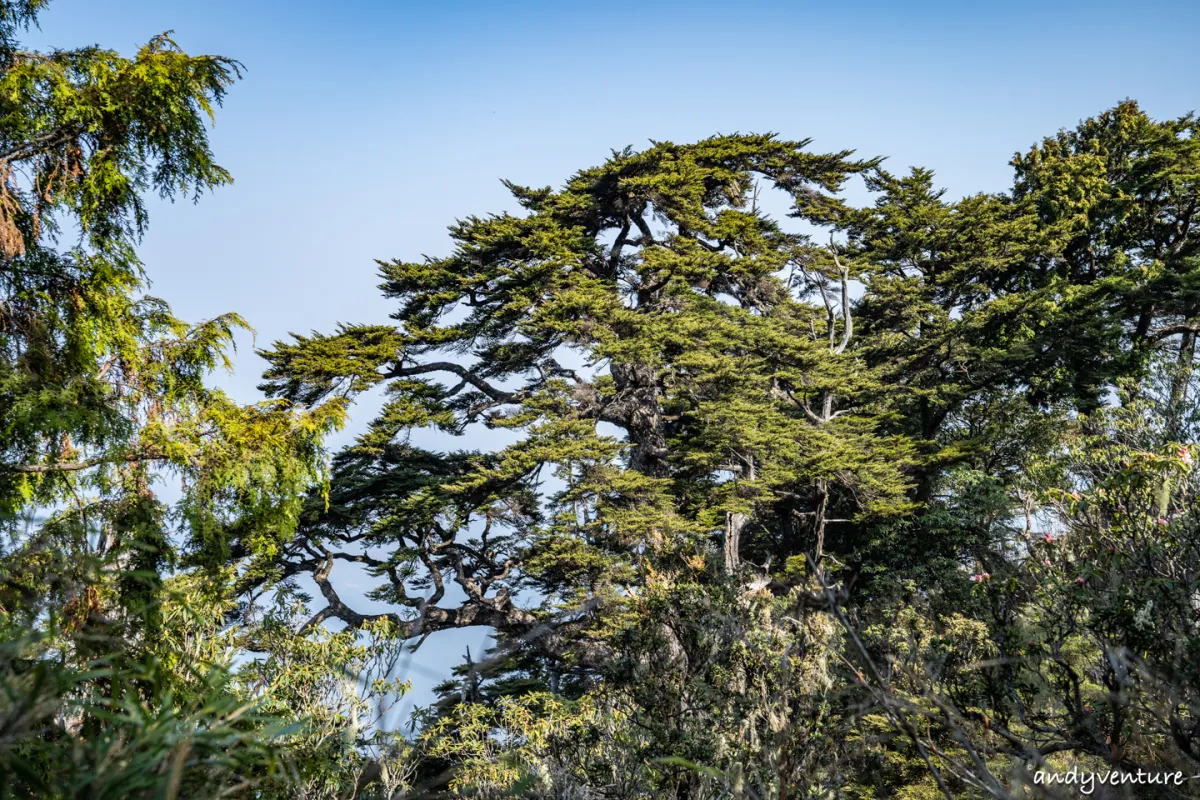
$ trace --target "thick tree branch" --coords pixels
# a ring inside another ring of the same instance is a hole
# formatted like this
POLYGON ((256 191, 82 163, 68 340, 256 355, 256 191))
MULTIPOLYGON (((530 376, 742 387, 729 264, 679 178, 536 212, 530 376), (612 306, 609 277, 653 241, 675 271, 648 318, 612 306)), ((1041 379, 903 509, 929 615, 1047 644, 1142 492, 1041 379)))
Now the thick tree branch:
POLYGON ((432 363, 408 367, 402 367, 398 366, 385 374, 386 378, 408 377, 441 371, 455 374, 465 382, 475 387, 493 400, 500 403, 511 403, 516 402, 522 397, 522 392, 508 392, 497 388, 460 365, 450 362, 432 362, 432 363))
POLYGON ((362 614, 342 602, 329 579, 334 557, 330 555, 313 571, 312 576, 328 605, 314 615, 301 628, 298 634, 303 635, 329 619, 338 619, 355 628, 384 619, 390 620, 403 638, 410 639, 437 631, 476 626, 489 627, 507 635, 519 643, 527 643, 556 658, 572 659, 583 665, 598 668, 611 663, 616 654, 608 644, 580 635, 597 603, 585 604, 578 616, 553 620, 541 620, 535 614, 514 604, 510 595, 504 592, 495 597, 473 599, 456 608, 444 608, 426 602, 417 618, 404 620, 394 613, 362 614))
POLYGON ((7 470, 14 472, 28 474, 39 474, 61 472, 72 472, 84 470, 104 464, 117 464, 164 460, 166 456, 159 453, 134 453, 121 456, 109 456, 99 457, 79 462, 61 462, 45 464, 28 464, 6 465, 0 466, 0 471, 7 470))
POLYGON ((835 262, 841 273, 841 315, 843 319, 843 333, 840 343, 834 350, 835 355, 843 353, 847 347, 853 335, 853 325, 848 293, 849 273, 848 268, 842 265, 835 250, 830 249, 835 262))
POLYGON ((1200 333, 1200 321, 1190 321, 1186 322, 1170 325, 1148 332, 1147 338, 1152 341, 1157 341, 1175 335, 1190 333, 1200 333))

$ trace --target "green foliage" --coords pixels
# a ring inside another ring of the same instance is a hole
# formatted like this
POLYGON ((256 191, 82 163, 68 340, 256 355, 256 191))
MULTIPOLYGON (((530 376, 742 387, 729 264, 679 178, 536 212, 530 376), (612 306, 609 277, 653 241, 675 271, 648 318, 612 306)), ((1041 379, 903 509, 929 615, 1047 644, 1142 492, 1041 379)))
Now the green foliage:
POLYGON ((167 688, 175 678, 164 676, 160 667, 136 663, 123 667, 96 660, 77 670, 49 660, 7 640, 5 657, 18 666, 0 676, 4 702, 4 740, 0 755, 0 796, 128 798, 132 797, 215 797, 244 792, 279 769, 279 755, 272 743, 285 730, 227 687, 228 674, 219 669, 192 678, 198 684, 184 697, 167 688))
POLYGON ((343 420, 336 402, 310 414, 281 401, 242 406, 204 383, 214 368, 228 367, 235 334, 249 326, 235 313, 193 326, 174 317, 165 302, 149 296, 134 248, 147 223, 144 193, 193 197, 230 179, 209 153, 206 125, 240 70, 236 62, 213 56, 190 57, 165 36, 156 37, 131 59, 97 47, 41 53, 21 49, 16 36, 34 20, 42 2, 1 2, 0 7, 0 532, 0 555, 0 785, 5 796, 84 797, 211 797, 250 793, 258 783, 284 780, 281 735, 303 712, 266 714, 230 673, 238 648, 227 626, 238 610, 230 590, 273 558, 297 528, 307 489, 326 480, 322 438, 343 420), (182 488, 180 501, 167 505, 155 492, 170 480, 182 488))
POLYGON ((1194 116, 1155 122, 1129 100, 1014 157, 1013 191, 948 200, 925 168, 898 177, 850 152, 812 153, 807 142, 746 133, 618 151, 555 189, 507 185, 522 212, 460 219, 446 257, 379 262, 382 292, 397 305, 390 324, 350 324, 272 344, 260 403, 243 407, 205 384, 247 324, 236 314, 189 326, 147 293, 135 248, 146 224, 145 193, 196 197, 230 180, 209 153, 206 125, 241 68, 228 58, 186 55, 163 35, 129 58, 97 48, 33 54, 17 41, 43 3, 0 1, 0 521, 6 535, 0 572, 0 792, 57 797, 398 797, 434 792, 485 797, 897 798, 1039 796, 1030 769, 1185 770, 1200 767, 1200 682, 1197 620, 1195 336, 1200 329, 1196 208, 1200 153, 1194 116), (488 627, 496 646, 455 671, 405 737, 391 714, 409 686, 396 676, 413 650, 441 630, 488 627), (382 390, 383 409, 327 469, 322 442, 360 394, 382 390), (345 566, 370 578, 371 614, 337 590, 345 566), (450 453, 416 447, 413 432, 432 428, 466 442, 450 453), (794 225, 761 210, 761 192, 783 193, 794 225), (484 453, 471 442, 481 426, 503 433, 508 444, 484 453), (856 209, 841 191, 861 179, 874 201, 856 209), (180 485, 177 503, 158 497, 168 480, 180 485))
POLYGON ((384 718, 410 687, 408 683, 392 676, 402 655, 403 641, 397 641, 393 627, 384 619, 370 625, 365 638, 352 629, 334 633, 321 629, 308 639, 294 635, 303 603, 285 593, 278 595, 276 604, 256 632, 255 649, 263 655, 240 667, 236 676, 243 696, 251 698, 261 712, 277 719, 293 721, 292 729, 272 742, 282 751, 288 770, 260 787, 264 797, 342 797, 349 787, 365 788, 370 780, 372 790, 387 798, 413 787, 410 782, 415 761, 414 748, 401 735, 384 730, 384 718))
POLYGON ((1067 753, 1084 765, 1169 768, 1192 759, 1189 660, 1191 574, 1168 513, 1183 478, 1160 466, 1125 503, 1146 575, 1172 573, 1170 599, 1076 534, 1052 540, 1081 550, 1044 568, 1040 526, 1079 527, 1078 484, 1101 478, 1081 461, 1112 452, 1126 425, 1162 414, 1158 445, 1176 453, 1196 415, 1189 411, 1196 316, 1185 291, 1193 267, 1195 158, 1192 117, 1157 123, 1127 102, 1017 157, 1014 192, 946 201, 928 169, 897 177, 849 153, 809 154, 806 143, 743 134, 615 152, 603 165, 577 173, 559 190, 508 186, 525 213, 466 218, 451 228, 452 255, 418 262, 381 261, 382 291, 398 303, 394 326, 354 325, 273 345, 265 391, 316 410, 386 384, 385 408, 358 441, 336 457, 327 510, 315 502, 278 561, 277 575, 311 574, 327 604, 309 624, 337 618, 354 628, 387 620, 404 639, 471 624, 492 626, 499 643, 486 662, 468 662, 421 719, 422 779, 458 794, 650 797, 1010 797, 1032 790, 1028 768, 1062 768, 1067 753), (328 566, 338 559, 364 564, 393 611, 363 615, 337 595, 328 566), (497 452, 431 452, 411 446, 410 432, 425 426, 468 437, 478 424, 517 435, 497 452), (784 191, 794 217, 834 234, 825 246, 759 211, 761 189, 784 191), (856 209, 838 197, 845 180, 861 175, 876 202, 856 209), (1165 607, 1174 616, 1167 636, 1153 614, 1165 607))

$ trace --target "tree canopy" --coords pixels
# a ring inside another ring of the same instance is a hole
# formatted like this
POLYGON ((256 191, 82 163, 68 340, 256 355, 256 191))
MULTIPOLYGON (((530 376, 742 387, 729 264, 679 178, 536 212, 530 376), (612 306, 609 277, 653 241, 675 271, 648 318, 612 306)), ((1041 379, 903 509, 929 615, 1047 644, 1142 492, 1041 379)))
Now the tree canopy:
POLYGON ((350 325, 273 344, 263 391, 316 410, 382 385, 388 400, 367 431, 335 458, 328 508, 311 507, 271 579, 310 575, 321 590, 305 629, 335 619, 351 627, 386 622, 405 639, 460 626, 491 626, 498 646, 484 668, 471 663, 424 724, 444 763, 469 760, 449 786, 511 790, 537 762, 548 788, 624 785, 595 796, 701 795, 726 789, 783 797, 833 791, 883 797, 904 789, 1001 795, 1022 784, 1016 764, 1043 766, 1055 752, 1164 769, 1191 751, 1192 718, 1180 661, 1149 662, 1147 653, 1099 632, 1083 609, 1138 570, 1111 565, 1117 584, 1098 585, 1095 533, 1078 529, 1080 502, 1110 538, 1130 513, 1161 528, 1187 524, 1188 478, 1174 474, 1195 427, 1189 392, 1197 319, 1186 288, 1196 279, 1194 117, 1155 122, 1129 101, 1016 155, 1013 191, 946 200, 928 169, 897 175, 849 152, 821 153, 772 135, 736 135, 617 151, 600 167, 579 171, 559 190, 507 184, 522 212, 469 217, 452 226, 448 257, 380 262, 381 292, 396 302, 395 323, 350 325), (1148 670, 1140 680, 1173 686, 1175 709, 1138 717, 1128 697, 1100 699, 1132 674, 1126 655, 1148 670), (340 560, 363 565, 381 582, 370 597, 396 610, 364 614, 337 592, 331 566, 340 560), (487 453, 469 447, 478 425, 518 432, 516 443, 487 453), (410 440, 423 427, 463 438, 464 449, 431 453, 410 440), (484 743, 497 734, 528 744, 502 751, 521 763, 502 770, 484 743), (876 200, 860 209, 843 200, 846 181, 862 179, 876 200), (794 221, 772 219, 759 199, 781 191, 794 221), (898 735, 880 750, 834 743, 879 740, 878 724, 898 735), (1039 545, 1062 542, 1072 554, 1042 559, 1039 545), (994 665, 966 678, 957 671, 981 658, 994 665), (1138 484, 1154 497, 1112 502, 1138 484), (576 724, 602 739, 584 748, 576 724))

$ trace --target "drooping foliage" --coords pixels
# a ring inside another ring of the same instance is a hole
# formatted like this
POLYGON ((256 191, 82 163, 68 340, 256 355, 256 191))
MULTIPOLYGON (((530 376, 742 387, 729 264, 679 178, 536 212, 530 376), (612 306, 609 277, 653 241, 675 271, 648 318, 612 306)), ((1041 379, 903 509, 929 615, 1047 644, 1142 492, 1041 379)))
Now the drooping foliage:
POLYGON ((167 303, 150 296, 135 247, 148 222, 145 194, 195 197, 230 180, 208 150, 208 119, 239 74, 239 64, 223 57, 186 55, 164 34, 128 57, 98 47, 40 52, 23 49, 18 39, 43 2, 2 2, 0 6, 0 533, 0 795, 66 797, 215 796, 279 771, 276 741, 289 717, 268 717, 246 704, 251 695, 235 687, 227 670, 237 649, 222 633, 236 613, 231 565, 272 559, 294 532, 307 488, 323 480, 322 436, 342 419, 336 405, 311 413, 277 401, 243 407, 204 381, 212 369, 226 365, 235 334, 247 324, 234 313, 192 326, 173 316, 167 303))

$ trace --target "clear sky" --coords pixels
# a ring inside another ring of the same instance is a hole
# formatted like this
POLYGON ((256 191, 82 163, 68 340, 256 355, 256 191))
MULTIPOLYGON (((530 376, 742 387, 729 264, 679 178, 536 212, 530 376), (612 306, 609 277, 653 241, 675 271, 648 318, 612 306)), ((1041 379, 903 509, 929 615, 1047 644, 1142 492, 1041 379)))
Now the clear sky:
MULTIPOLYGON (((516 209, 498 179, 538 186, 559 184, 575 170, 600 163, 611 149, 656 140, 690 141, 716 133, 774 131, 788 138, 813 138, 812 148, 888 156, 888 168, 931 167, 951 196, 1008 188, 1010 156, 1039 139, 1132 96, 1155 117, 1179 116, 1198 106, 1195 35, 1200 3, 1020 2, 942 2, 534 3, 223 0, 54 0, 27 40, 41 48, 98 44, 127 52, 167 29, 188 52, 228 55, 245 63, 245 79, 234 87, 213 131, 214 151, 236 181, 195 205, 151 203, 151 226, 141 251, 157 294, 189 320, 237 310, 256 328, 260 347, 291 331, 331 330, 337 322, 386 322, 390 307, 377 293, 374 260, 445 254, 449 245, 445 228, 457 217, 516 209)), ((467 643, 475 655, 484 636, 477 632, 432 638, 417 655, 418 703, 427 701, 430 678, 458 659, 467 643)), ((245 339, 235 375, 220 380, 241 399, 251 402, 263 365, 245 339)), ((365 409, 354 418, 357 429, 370 417, 365 409)))

